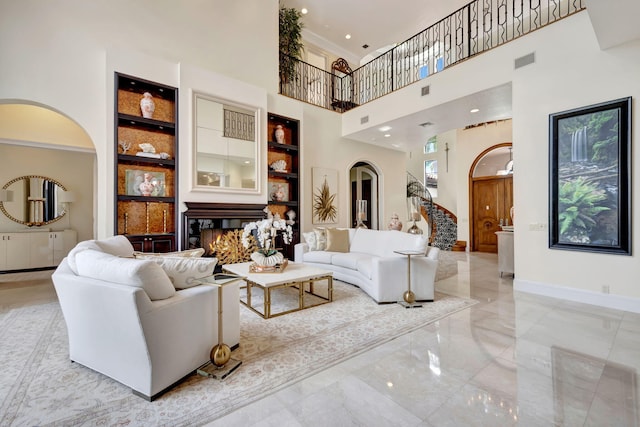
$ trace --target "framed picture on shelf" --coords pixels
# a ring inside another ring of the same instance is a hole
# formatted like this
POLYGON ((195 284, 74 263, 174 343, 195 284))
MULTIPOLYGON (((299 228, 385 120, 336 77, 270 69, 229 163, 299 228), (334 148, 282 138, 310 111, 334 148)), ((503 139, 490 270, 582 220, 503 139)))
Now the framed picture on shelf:
POLYGON ((165 197, 165 173, 133 169, 129 169, 125 171, 126 195, 154 197, 165 197))
POLYGON ((289 183, 281 182, 269 181, 269 200, 276 202, 288 202, 290 199, 289 187, 289 183))
POLYGON ((550 207, 549 248, 559 249, 631 255, 630 194, 631 164, 631 97, 616 100, 549 115, 550 141, 550 207))

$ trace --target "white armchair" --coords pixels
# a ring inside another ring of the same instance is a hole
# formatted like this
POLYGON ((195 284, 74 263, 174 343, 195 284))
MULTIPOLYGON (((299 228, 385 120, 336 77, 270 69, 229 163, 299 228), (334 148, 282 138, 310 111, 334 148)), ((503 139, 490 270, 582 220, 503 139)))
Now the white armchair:
MULTIPOLYGON (((68 330, 70 359, 112 378, 133 389, 134 393, 149 400, 155 398, 208 361, 211 348, 217 343, 217 289, 211 286, 199 285, 176 291, 168 278, 164 281, 162 268, 152 260, 123 259, 96 250, 96 241, 71 251, 52 276, 68 330), (130 283, 122 283, 122 277, 130 277, 130 283), (119 265, 118 271, 112 273, 114 262, 119 265)), ((239 287, 231 285, 224 288, 224 342, 233 348, 239 344, 239 287)))

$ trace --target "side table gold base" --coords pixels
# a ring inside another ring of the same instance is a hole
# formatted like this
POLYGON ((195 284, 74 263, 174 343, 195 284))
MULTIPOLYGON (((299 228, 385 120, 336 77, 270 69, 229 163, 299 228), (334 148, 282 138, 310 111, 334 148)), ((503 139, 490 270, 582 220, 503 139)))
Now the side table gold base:
POLYGON ((230 358, 228 362, 223 366, 217 366, 210 361, 201 366, 197 370, 197 374, 206 377, 222 380, 228 376, 241 366, 242 361, 236 359, 230 358))

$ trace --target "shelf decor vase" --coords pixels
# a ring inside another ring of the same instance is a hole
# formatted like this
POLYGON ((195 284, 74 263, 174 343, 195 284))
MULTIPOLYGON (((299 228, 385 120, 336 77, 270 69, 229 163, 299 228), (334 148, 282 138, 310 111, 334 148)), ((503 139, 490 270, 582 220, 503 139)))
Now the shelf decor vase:
POLYGON ((282 125, 277 125, 275 131, 275 136, 276 142, 280 144, 284 144, 285 143, 284 136, 284 131, 282 125))
POLYGON ((153 114, 155 110, 155 103, 152 96, 149 92, 145 92, 140 102, 141 111, 144 118, 153 118, 153 114))

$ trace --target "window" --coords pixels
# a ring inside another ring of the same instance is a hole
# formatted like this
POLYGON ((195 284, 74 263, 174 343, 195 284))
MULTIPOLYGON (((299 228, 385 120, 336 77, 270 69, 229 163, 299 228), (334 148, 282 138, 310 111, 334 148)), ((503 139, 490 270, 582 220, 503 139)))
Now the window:
POLYGON ((425 186, 429 191, 432 197, 437 197, 437 184, 438 179, 437 166, 437 160, 425 160, 424 165, 424 180, 425 186))
POLYGON ((437 151, 437 140, 436 135, 428 140, 424 147, 424 152, 425 154, 438 152, 437 151))

